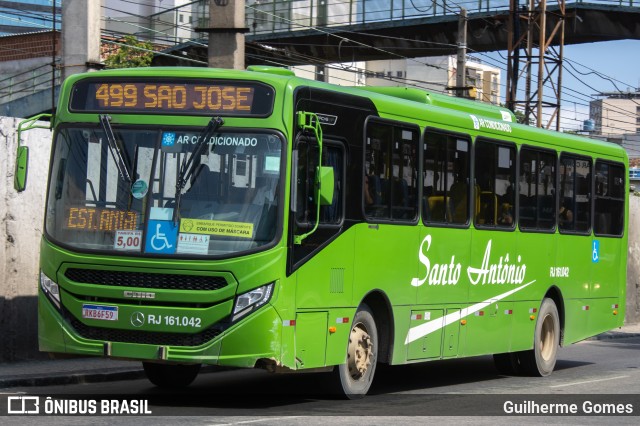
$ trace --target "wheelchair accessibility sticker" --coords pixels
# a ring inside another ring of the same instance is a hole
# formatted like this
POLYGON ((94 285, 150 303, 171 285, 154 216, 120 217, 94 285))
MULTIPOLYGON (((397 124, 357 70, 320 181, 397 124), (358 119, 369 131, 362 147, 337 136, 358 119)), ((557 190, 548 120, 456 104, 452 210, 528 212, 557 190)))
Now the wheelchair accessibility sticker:
POLYGON ((176 253, 178 227, 171 221, 149 220, 146 238, 146 245, 145 252, 150 253, 171 254, 176 253))
POLYGON ((593 241, 592 250, 592 262, 594 263, 598 263, 599 261, 600 256, 599 255, 599 240, 595 240, 593 241))

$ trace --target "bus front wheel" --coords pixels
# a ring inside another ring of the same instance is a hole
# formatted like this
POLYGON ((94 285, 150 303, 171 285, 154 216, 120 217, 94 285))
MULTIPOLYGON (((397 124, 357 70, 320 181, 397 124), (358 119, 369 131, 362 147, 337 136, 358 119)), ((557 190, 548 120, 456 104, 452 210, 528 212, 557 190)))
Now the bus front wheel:
POLYGON ((368 391, 373 380, 377 362, 378 340, 377 329, 373 315, 370 309, 367 305, 361 305, 355 315, 349 337, 347 349, 346 363, 337 366, 335 373, 337 377, 339 386, 339 390, 342 395, 350 399, 355 399, 364 397, 368 391))
POLYGON ((535 376, 547 376, 551 374, 555 366, 559 344, 560 332, 559 316, 557 307, 553 300, 549 298, 545 298, 542 302, 536 324, 534 336, 534 346, 532 350, 520 352, 518 357, 525 373, 535 376))
POLYGON ((148 380, 156 386, 164 388, 177 388, 186 387, 194 381, 199 372, 201 365, 199 364, 163 364, 148 362, 143 362, 143 367, 148 380))

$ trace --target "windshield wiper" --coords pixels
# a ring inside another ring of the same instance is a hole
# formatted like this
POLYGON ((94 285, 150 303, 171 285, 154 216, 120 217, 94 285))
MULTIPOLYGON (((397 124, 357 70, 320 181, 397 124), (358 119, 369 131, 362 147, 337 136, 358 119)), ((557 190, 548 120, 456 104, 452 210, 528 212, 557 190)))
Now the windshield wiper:
POLYGON ((111 117, 107 115, 99 115, 99 119, 106 137, 110 151, 115 163, 121 178, 131 184, 132 180, 131 175, 128 169, 128 166, 124 159, 120 146, 118 144, 112 129, 110 122, 111 117))
POLYGON ((181 201, 182 193, 187 181, 191 176, 199 163, 194 160, 199 159, 208 144, 208 141, 213 134, 224 124, 224 120, 219 117, 213 117, 198 137, 196 146, 192 154, 187 162, 187 154, 183 159, 176 184, 175 197, 175 207, 173 213, 173 223, 177 221, 181 201))

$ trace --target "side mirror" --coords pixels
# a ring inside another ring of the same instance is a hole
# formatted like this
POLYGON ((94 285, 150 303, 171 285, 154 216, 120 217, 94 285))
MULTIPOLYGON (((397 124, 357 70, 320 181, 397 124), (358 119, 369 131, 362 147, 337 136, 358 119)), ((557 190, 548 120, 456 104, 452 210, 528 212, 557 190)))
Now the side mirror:
POLYGON ((323 166, 318 167, 318 172, 320 191, 319 195, 320 205, 330 205, 333 203, 334 191, 334 171, 333 167, 323 166))
POLYGON ((17 192, 21 192, 25 190, 27 177, 29 148, 26 146, 21 146, 17 148, 16 159, 16 163, 14 175, 14 187, 17 192))
POLYGON ((53 118, 51 114, 40 114, 21 121, 18 125, 17 132, 17 140, 16 161, 14 177, 14 187, 17 192, 21 192, 25 190, 26 186, 28 163, 28 155, 29 151, 27 146, 21 145, 22 141, 22 132, 36 128, 51 129, 53 118), (48 118, 51 122, 47 125, 38 124, 38 120, 43 118, 48 118))

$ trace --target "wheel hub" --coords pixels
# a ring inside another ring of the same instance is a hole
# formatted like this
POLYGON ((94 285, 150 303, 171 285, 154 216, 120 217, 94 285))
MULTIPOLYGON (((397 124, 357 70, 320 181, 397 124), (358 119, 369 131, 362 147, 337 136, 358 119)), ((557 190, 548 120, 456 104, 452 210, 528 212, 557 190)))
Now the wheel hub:
POLYGON ((549 360, 553 354, 555 339, 555 331, 553 322, 553 318, 551 315, 547 315, 544 319, 542 324, 540 336, 540 353, 545 360, 549 360))
POLYGON ((372 362, 373 346, 370 336, 362 324, 357 324, 351 331, 349 342, 347 358, 349 373, 354 380, 358 380, 364 376, 366 372, 370 367, 372 362))

